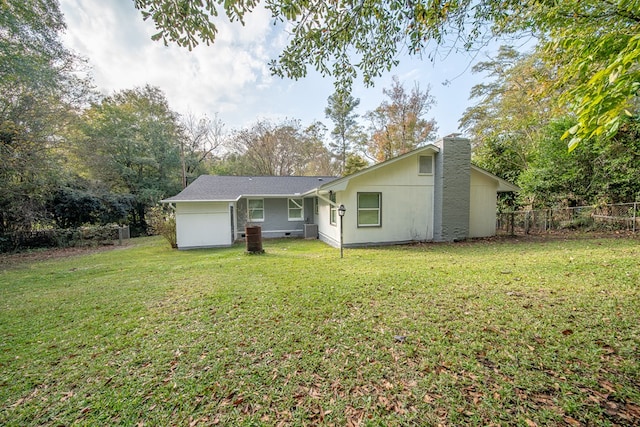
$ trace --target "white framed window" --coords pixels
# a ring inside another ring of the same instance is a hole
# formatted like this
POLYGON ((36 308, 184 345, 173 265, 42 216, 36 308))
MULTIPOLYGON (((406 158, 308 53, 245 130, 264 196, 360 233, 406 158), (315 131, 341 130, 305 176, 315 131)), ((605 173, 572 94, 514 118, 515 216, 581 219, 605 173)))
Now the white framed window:
POLYGON ((263 222, 265 217, 264 212, 264 199, 248 199, 247 203, 248 213, 247 217, 249 222, 263 222))
POLYGON ((332 192, 331 192, 329 196, 330 201, 334 203, 329 205, 330 210, 330 214, 329 218, 331 226, 332 225, 337 225, 337 208, 335 204, 336 204, 336 194, 332 192))
POLYGON ((358 210, 357 215, 358 227, 381 227, 381 193, 357 193, 358 203, 358 210))
POLYGON ((319 199, 320 198, 316 197, 314 199, 314 214, 317 215, 319 214, 319 199))
POLYGON ((418 156, 419 163, 418 168, 419 166, 419 175, 432 175, 433 173, 433 156, 431 155, 421 155, 423 156, 418 156))
POLYGON ((303 200, 302 198, 288 198, 288 221, 298 221, 303 220, 304 217, 303 200))

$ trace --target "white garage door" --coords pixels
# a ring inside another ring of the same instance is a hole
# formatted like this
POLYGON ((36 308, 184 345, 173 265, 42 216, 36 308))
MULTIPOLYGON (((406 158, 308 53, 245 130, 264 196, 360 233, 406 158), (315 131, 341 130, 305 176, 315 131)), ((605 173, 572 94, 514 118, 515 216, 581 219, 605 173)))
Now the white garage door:
POLYGON ((181 203, 176 203, 176 215, 177 243, 179 249, 210 247, 228 246, 232 244, 230 211, 228 202, 185 202, 181 203))

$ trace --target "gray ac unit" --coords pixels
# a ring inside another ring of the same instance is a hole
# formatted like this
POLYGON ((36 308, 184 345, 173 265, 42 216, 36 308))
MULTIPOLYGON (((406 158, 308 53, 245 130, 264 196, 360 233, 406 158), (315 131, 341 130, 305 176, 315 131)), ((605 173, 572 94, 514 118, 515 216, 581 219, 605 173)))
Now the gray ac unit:
POLYGON ((307 239, 317 239, 318 237, 318 225, 316 224, 305 224, 304 233, 304 238, 307 239))

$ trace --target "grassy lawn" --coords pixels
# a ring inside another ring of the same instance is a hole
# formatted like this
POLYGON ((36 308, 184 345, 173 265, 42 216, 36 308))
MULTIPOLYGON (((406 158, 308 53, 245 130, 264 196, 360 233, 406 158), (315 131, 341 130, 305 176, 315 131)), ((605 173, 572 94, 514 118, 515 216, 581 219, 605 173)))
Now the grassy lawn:
POLYGON ((531 242, 501 241, 346 250, 342 261, 338 251, 316 241, 289 240, 265 241, 266 255, 245 255, 243 246, 217 250, 173 251, 160 238, 140 239, 127 248, 56 259, 0 263, 0 426, 42 425, 188 425, 493 425, 640 425, 640 241, 636 239, 583 239, 531 242))

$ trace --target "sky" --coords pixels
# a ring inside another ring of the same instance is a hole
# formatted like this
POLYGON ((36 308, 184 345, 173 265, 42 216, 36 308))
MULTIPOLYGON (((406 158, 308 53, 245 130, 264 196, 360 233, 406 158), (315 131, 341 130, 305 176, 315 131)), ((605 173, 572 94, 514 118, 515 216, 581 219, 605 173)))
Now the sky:
MULTIPOLYGON (((118 91, 146 85, 158 86, 165 94, 171 109, 179 113, 213 117, 216 113, 227 130, 248 127, 259 119, 300 119, 305 126, 318 119, 330 129, 332 125, 324 113, 328 98, 333 92, 333 81, 313 71, 305 78, 298 81, 271 76, 268 67, 269 59, 275 59, 287 42, 287 35, 280 26, 274 26, 267 11, 259 10, 249 15, 245 26, 221 22, 215 44, 208 46, 202 43, 193 50, 150 40, 155 31, 153 22, 144 20, 132 0, 60 0, 61 8, 68 28, 62 38, 66 46, 88 60, 96 88, 105 95, 118 91)), ((454 52, 433 61, 401 56, 399 66, 375 81, 375 86, 366 88, 360 81, 355 84, 351 95, 362 100, 355 112, 361 116, 377 107, 385 99, 382 90, 391 86, 392 76, 397 75, 408 91, 417 83, 422 90, 429 88, 437 103, 427 114, 428 119, 435 119, 440 137, 459 131, 458 121, 466 109, 474 103, 468 99, 471 88, 481 82, 482 76, 471 73, 471 66, 495 53, 496 49, 478 52, 474 57, 465 52, 454 52)))

